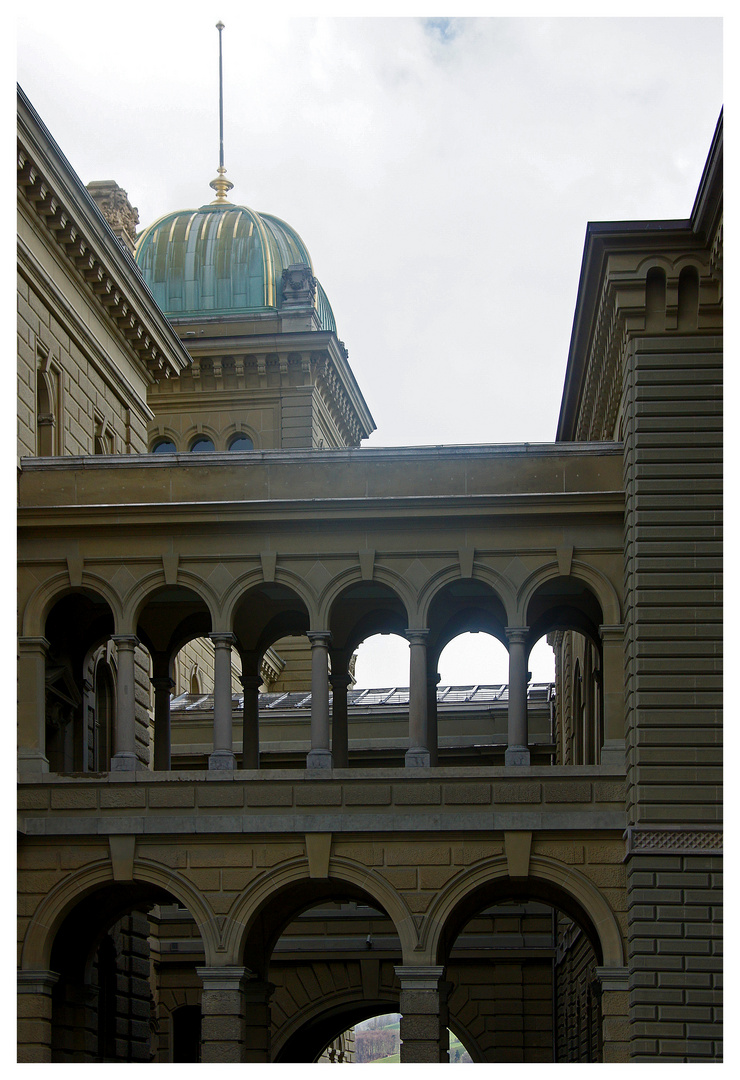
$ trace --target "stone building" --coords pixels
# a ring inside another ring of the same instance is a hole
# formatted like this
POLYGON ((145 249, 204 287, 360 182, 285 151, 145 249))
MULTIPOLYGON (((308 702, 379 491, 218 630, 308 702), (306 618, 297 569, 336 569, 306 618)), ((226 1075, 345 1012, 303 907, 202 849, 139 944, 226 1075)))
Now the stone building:
POLYGON ((19 1061, 351 1061, 353 1024, 380 1013, 401 1013, 402 1062, 444 1062, 451 1030, 475 1061, 708 1061, 720 1058, 720 662, 719 551, 722 322, 722 119, 687 220, 589 224, 556 443, 371 449, 360 446, 374 426, 304 243, 288 224, 235 203, 220 170, 214 200, 136 230, 139 216, 117 183, 82 184, 20 89, 18 115, 19 1061), (438 686, 438 658, 448 641, 468 630, 490 633, 509 650, 509 685, 438 686), (354 691, 351 662, 359 643, 377 632, 403 633, 409 641, 408 686, 354 691), (557 652, 555 687, 530 684, 529 650, 545 634, 557 652))

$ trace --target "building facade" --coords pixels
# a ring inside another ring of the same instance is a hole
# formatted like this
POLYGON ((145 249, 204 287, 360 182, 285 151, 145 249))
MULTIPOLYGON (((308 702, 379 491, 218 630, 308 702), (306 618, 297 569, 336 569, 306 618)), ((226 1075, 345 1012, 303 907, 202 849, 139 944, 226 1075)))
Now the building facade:
POLYGON ((352 1025, 378 1013, 401 1012, 401 1062, 446 1062, 449 1030, 476 1061, 700 1061, 720 1058, 720 542, 722 127, 719 123, 692 215, 684 221, 589 224, 557 440, 544 444, 362 449, 374 426, 303 240, 282 220, 235 204, 222 171, 211 203, 165 216, 136 235, 137 213, 116 183, 82 185, 24 95, 18 91, 19 525, 19 1061, 350 1061, 352 1025), (467 630, 493 634, 509 652, 508 686, 439 687, 438 660, 447 642, 467 630), (353 658, 360 643, 377 632, 403 634, 409 642, 408 686, 353 691, 353 658), (527 656, 544 635, 556 650, 556 686, 531 685, 527 656))

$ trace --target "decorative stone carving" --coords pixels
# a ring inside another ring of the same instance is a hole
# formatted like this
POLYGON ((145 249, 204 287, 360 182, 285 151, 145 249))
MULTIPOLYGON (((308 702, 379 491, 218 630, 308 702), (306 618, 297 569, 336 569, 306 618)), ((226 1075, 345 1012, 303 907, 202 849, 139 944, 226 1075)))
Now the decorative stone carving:
POLYGON ((127 193, 114 181, 94 181, 87 185, 87 189, 114 233, 123 244, 133 253, 136 236, 136 227, 139 222, 138 209, 131 206, 127 193))
POLYGON ((284 307, 294 308, 314 306, 317 281, 309 267, 303 264, 293 264, 283 270, 282 279, 283 299, 284 307))
POLYGON ((694 853, 710 853, 721 854, 723 849, 723 833, 721 829, 712 829, 671 827, 650 829, 646 828, 627 827, 627 846, 628 854, 639 854, 643 853, 668 854, 679 852, 694 853))

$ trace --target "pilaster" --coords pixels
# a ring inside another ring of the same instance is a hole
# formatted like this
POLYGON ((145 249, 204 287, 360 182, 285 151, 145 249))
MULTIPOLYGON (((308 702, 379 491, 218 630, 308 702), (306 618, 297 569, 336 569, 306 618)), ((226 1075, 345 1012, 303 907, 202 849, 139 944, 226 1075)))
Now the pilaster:
POLYGON ((29 1062, 44 1063, 51 1062, 52 1016, 52 991, 59 979, 59 975, 53 971, 45 970, 21 971, 17 974, 18 999, 17 1012, 18 1044, 18 1062, 29 1062))
POLYGON ((400 1005, 401 1014, 400 1031, 401 1044, 400 1053, 400 1063, 448 1063, 449 1039, 447 1025, 447 996, 448 984, 443 981, 444 967, 436 965, 403 965, 394 968, 401 984, 400 1005))
POLYGON ((203 1063, 240 1063, 246 1061, 246 1015, 247 1001, 245 993, 245 985, 253 977, 246 967, 229 967, 197 967, 196 972, 203 985, 201 1000, 202 1019, 201 1040, 203 1063))

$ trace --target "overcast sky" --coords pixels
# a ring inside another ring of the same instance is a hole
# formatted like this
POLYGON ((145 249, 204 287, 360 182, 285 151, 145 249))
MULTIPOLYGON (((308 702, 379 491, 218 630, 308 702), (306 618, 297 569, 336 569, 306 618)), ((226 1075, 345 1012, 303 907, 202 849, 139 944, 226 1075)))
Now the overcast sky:
POLYGON ((589 221, 688 217, 722 103, 722 24, 719 18, 272 18, 243 3, 133 3, 122 4, 34 2, 17 9, 18 81, 83 182, 113 178, 127 190, 144 226, 166 212, 208 203, 218 161, 218 20, 223 20, 225 161, 233 201, 275 214, 296 228, 311 252, 315 272, 328 294, 351 364, 378 428, 366 446, 551 441, 555 435, 586 225, 589 221))

